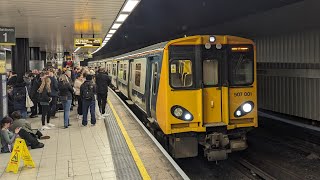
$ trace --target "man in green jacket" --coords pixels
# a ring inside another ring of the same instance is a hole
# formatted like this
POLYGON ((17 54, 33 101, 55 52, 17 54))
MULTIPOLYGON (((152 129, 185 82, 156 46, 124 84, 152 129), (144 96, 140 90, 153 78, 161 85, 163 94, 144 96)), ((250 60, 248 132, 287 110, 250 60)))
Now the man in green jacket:
POLYGON ((48 139, 51 137, 49 136, 43 136, 43 135, 40 131, 36 129, 32 129, 31 126, 30 122, 29 122, 24 119, 22 119, 22 117, 19 111, 16 111, 12 113, 13 123, 10 127, 9 130, 13 132, 16 128, 20 127, 26 131, 34 137, 40 139, 48 139))

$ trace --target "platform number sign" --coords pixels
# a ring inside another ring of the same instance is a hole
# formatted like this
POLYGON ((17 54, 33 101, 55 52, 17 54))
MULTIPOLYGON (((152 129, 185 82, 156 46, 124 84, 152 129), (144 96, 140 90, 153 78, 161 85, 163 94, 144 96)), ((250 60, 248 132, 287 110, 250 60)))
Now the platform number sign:
POLYGON ((0 27, 0 45, 15 45, 16 43, 15 32, 15 28, 13 27, 0 27))

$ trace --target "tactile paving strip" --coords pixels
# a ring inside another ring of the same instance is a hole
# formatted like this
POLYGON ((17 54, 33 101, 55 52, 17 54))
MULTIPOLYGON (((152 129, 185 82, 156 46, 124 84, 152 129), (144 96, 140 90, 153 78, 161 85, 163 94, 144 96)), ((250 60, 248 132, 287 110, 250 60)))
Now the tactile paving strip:
POLYGON ((142 179, 140 175, 140 173, 137 167, 129 149, 120 129, 117 123, 112 111, 108 105, 107 105, 106 109, 106 113, 110 115, 105 119, 105 125, 106 127, 109 140, 112 153, 112 156, 114 163, 117 179, 122 180, 138 180, 142 179))

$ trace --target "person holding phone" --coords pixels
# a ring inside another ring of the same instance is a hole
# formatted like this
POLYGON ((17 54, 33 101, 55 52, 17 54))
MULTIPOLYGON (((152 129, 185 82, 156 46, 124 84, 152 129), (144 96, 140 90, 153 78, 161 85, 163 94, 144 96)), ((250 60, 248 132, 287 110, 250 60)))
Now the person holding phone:
POLYGON ((8 153, 12 151, 13 145, 13 144, 21 129, 21 127, 17 127, 14 131, 14 133, 13 134, 10 130, 9 132, 9 127, 10 127, 13 121, 10 117, 4 117, 1 122, 1 143, 2 147, 1 149, 1 153, 8 153))

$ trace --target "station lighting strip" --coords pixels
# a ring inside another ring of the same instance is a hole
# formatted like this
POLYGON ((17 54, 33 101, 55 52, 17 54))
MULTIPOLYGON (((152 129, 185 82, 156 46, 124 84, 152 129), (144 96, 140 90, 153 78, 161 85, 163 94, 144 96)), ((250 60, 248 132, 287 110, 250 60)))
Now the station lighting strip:
MULTIPOLYGON (((126 0, 125 4, 122 9, 118 15, 116 19, 113 23, 113 24, 109 30, 108 34, 105 37, 100 47, 90 54, 93 54, 97 52, 104 47, 107 43, 109 41, 119 28, 124 22, 137 5, 139 4, 141 0, 126 0)), ((79 46, 74 52, 77 52, 80 48, 79 46)))

